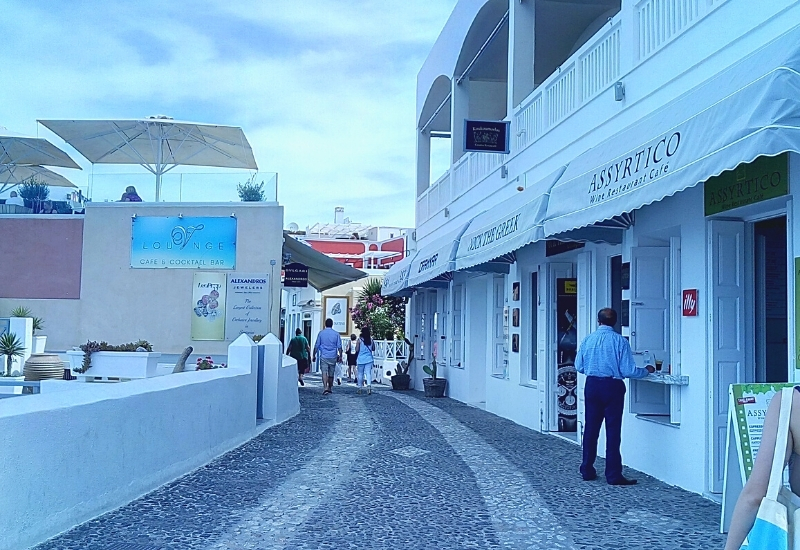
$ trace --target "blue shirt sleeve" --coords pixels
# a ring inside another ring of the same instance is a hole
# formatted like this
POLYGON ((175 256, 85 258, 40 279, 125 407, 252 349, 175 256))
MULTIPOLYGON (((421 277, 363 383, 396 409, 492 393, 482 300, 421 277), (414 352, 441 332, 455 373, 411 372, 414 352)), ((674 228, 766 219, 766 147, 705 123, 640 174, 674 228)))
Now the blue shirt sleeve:
POLYGON ((585 374, 583 352, 585 339, 584 339, 577 351, 575 360, 574 365, 578 373, 585 374))
POLYGON ((638 379, 646 377, 649 374, 646 368, 638 367, 635 363, 629 342, 625 339, 621 339, 622 344, 620 352, 621 354, 619 363, 622 376, 626 378, 638 379))

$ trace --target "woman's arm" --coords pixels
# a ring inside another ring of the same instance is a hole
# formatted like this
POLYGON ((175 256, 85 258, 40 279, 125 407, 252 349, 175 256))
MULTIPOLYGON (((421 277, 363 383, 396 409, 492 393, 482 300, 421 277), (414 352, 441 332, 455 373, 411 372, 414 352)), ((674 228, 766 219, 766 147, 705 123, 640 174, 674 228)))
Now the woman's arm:
MULTIPOLYGON (((781 402, 780 393, 776 393, 768 408, 764 423, 761 441, 752 472, 736 502, 726 545, 724 550, 739 550, 745 538, 753 526, 761 500, 766 496, 776 441, 781 402)), ((788 460, 792 447, 790 429, 790 439, 786 452, 786 460, 788 460)))

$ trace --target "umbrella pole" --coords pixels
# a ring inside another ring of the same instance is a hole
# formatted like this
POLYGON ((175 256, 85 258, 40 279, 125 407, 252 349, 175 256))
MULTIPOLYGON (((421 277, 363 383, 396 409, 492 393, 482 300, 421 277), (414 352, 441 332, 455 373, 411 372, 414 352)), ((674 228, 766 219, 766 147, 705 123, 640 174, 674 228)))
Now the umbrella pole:
POLYGON ((155 202, 160 202, 161 186, 161 173, 157 171, 156 176, 156 181, 155 198, 155 202))

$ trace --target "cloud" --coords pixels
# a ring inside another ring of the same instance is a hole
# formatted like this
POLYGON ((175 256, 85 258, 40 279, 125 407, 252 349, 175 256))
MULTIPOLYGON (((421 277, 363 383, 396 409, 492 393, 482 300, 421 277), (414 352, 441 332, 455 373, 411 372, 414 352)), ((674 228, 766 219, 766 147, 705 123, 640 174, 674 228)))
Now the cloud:
MULTIPOLYGON (((415 160, 414 105, 416 74, 454 5, 456 0, 422 1, 329 0, 224 2, 84 1, 45 4, 6 0, 0 30, 6 46, 0 50, 3 84, 0 94, 0 124, 18 132, 49 134, 34 123, 35 119, 132 118, 164 113, 178 119, 242 126, 263 172, 279 172, 280 201, 285 207, 285 219, 302 225, 332 221, 334 206, 343 206, 355 222, 412 226, 414 219, 415 160)), ((63 173, 81 185, 87 176, 63 173)))

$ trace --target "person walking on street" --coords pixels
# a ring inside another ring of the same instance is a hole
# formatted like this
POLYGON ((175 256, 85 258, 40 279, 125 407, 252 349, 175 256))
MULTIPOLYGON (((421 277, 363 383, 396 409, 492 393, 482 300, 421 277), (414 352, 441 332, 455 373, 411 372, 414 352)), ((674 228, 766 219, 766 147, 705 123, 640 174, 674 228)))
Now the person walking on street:
POLYGON ((367 386, 367 393, 371 395, 371 382, 374 365, 374 360, 373 353, 375 349, 374 339, 372 340, 369 327, 364 327, 361 331, 361 335, 356 346, 357 362, 357 379, 358 393, 361 393, 362 384, 366 378, 367 386))
POLYGON ((325 322, 325 329, 319 333, 315 342, 314 353, 311 361, 315 361, 318 356, 320 359, 320 368, 322 373, 323 385, 323 395, 332 394, 332 386, 335 375, 337 363, 341 361, 342 349, 341 338, 338 332, 333 329, 333 320, 329 317, 325 322))
POLYGON ((298 381, 302 387, 304 384, 303 376, 309 366, 310 348, 308 341, 302 334, 301 328, 296 328, 295 335, 290 341, 287 347, 286 354, 297 360, 298 377, 298 381))
POLYGON ((357 355, 356 351, 357 343, 357 338, 356 334, 351 334, 345 351, 347 360, 347 374, 348 382, 354 382, 357 378, 357 355))
POLYGON ((587 376, 584 390, 585 402, 585 430, 583 436, 583 458, 580 470, 584 481, 596 480, 597 474, 594 465, 597 455, 598 438, 603 421, 606 428, 606 480, 611 485, 634 485, 638 481, 623 477, 623 468, 620 450, 622 418, 626 388, 624 378, 642 378, 655 371, 654 367, 649 365, 645 368, 636 366, 630 346, 627 340, 613 330, 617 320, 617 312, 609 307, 598 311, 598 329, 583 340, 577 352, 575 363, 576 371, 587 376))

